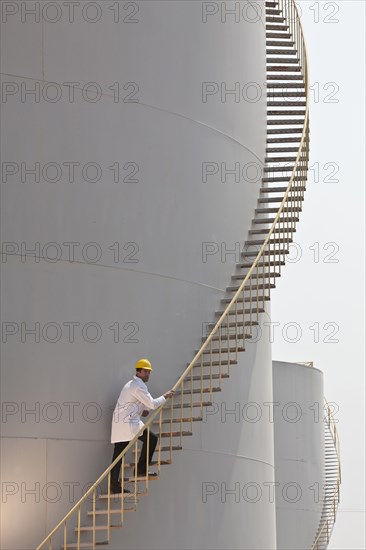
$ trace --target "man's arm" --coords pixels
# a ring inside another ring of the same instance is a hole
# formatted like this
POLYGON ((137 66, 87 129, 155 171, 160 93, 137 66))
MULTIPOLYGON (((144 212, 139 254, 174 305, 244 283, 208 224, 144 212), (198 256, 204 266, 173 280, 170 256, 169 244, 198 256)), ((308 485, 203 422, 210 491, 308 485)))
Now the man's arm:
POLYGON ((134 390, 135 397, 148 409, 152 410, 156 409, 161 405, 165 403, 166 399, 164 396, 159 397, 155 399, 153 399, 153 398, 146 388, 140 387, 136 387, 134 390))

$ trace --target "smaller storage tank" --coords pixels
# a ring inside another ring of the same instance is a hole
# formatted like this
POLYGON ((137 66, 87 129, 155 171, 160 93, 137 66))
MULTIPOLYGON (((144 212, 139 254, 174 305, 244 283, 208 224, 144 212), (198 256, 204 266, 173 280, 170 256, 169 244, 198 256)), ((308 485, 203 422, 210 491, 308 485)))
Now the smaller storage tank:
POLYGON ((310 365, 273 361, 273 383, 274 439, 275 458, 277 550, 291 550, 311 548, 320 521, 323 499, 324 473, 324 439, 323 408, 324 404, 323 383, 323 373, 310 365))

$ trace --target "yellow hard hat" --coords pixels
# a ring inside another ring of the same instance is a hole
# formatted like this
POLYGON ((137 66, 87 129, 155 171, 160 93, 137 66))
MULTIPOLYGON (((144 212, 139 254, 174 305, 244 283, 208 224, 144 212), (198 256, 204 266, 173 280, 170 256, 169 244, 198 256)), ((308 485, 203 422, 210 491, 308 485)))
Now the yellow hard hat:
POLYGON ((151 364, 149 360, 145 359, 140 359, 135 365, 135 369, 145 369, 151 371, 153 370, 151 364))

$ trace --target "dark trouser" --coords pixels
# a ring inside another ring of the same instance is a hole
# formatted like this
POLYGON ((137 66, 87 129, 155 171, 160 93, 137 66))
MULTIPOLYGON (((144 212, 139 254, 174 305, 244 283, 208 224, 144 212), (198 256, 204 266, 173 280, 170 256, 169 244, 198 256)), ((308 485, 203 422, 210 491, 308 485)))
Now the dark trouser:
MULTIPOLYGON (((137 471, 138 475, 146 475, 147 465, 146 466, 147 452, 147 430, 145 430, 139 440, 143 442, 143 444, 140 456, 137 467, 137 471)), ((149 434, 149 464, 151 463, 152 457, 156 447, 158 441, 158 437, 154 433, 150 431, 149 434)), ((113 462, 118 456, 127 446, 130 442, 128 441, 114 443, 114 451, 112 461, 113 462)), ((115 484, 118 482, 122 461, 121 459, 113 468, 111 471, 111 484, 115 484)))

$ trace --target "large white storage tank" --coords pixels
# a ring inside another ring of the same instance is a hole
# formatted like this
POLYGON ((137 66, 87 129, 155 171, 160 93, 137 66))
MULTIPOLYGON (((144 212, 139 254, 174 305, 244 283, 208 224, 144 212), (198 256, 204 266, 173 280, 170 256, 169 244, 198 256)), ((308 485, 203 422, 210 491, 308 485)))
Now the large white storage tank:
MULTIPOLYGON (((174 384, 201 342, 202 326, 213 320, 248 231, 256 203, 265 152, 266 123, 264 2, 255 3, 262 8, 259 19, 248 1, 233 3, 234 15, 221 3, 187 1, 143 1, 135 2, 78 2, 72 9, 67 4, 24 2, 6 12, 2 27, 2 119, 8 135, 2 146, 2 158, 6 165, 2 180, 3 306, 2 398, 3 410, 1 461, 6 494, 2 501, 2 546, 9 549, 35 546, 109 463, 112 451, 109 440, 112 409, 122 385, 130 378, 135 360, 147 355, 156 367, 150 385, 152 394, 161 394, 174 384)), ((128 533, 115 535, 115 548, 127 547, 183 547, 184 528, 175 540, 160 528, 168 511, 177 524, 192 511, 192 493, 184 494, 185 487, 200 489, 205 482, 233 484, 242 480, 273 481, 273 450, 272 427, 268 422, 255 425, 223 423, 213 416, 200 426, 181 454, 139 512, 158 528, 153 541, 148 531, 133 539, 134 516, 128 533)), ((187 548, 275 548, 275 515, 271 501, 254 507, 245 501, 223 516, 221 501, 212 499, 201 510, 195 529, 185 543, 187 548), (239 523, 246 512, 249 519, 244 526, 239 523)), ((270 345, 259 341, 241 361, 237 384, 226 384, 223 400, 272 401, 270 345)))
POLYGON ((277 549, 283 550, 311 548, 320 523, 324 497, 325 468, 324 433, 324 404, 323 373, 318 369, 306 364, 273 361, 273 386, 276 486, 276 505, 277 549))

